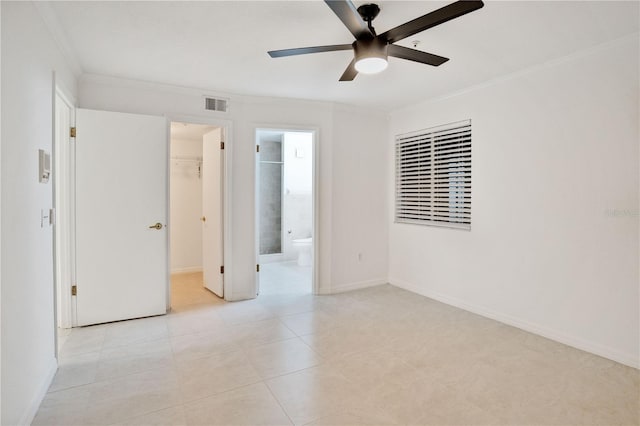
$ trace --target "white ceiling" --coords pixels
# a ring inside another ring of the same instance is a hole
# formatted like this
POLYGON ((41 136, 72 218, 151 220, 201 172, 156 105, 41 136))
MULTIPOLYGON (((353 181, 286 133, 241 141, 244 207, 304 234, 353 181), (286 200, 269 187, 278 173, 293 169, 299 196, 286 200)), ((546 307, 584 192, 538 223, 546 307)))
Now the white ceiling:
MULTIPOLYGON (((268 50, 320 45, 351 43, 354 38, 323 1, 257 1, 150 2, 75 1, 50 3, 69 46, 84 72, 200 88, 229 93, 325 100, 391 110, 433 97, 437 97, 628 35, 639 32, 639 2, 543 1, 486 2, 484 8, 404 40, 398 44, 411 46, 411 40, 420 40, 419 49, 451 58, 448 62, 437 68, 390 57, 389 69, 378 75, 360 75, 352 82, 338 82, 340 76, 352 58, 350 50, 274 59, 266 55, 268 50)), ((450 3, 438 1, 380 1, 381 12, 374 25, 379 33, 450 3)), ((354 1, 356 6, 366 2, 354 1)))

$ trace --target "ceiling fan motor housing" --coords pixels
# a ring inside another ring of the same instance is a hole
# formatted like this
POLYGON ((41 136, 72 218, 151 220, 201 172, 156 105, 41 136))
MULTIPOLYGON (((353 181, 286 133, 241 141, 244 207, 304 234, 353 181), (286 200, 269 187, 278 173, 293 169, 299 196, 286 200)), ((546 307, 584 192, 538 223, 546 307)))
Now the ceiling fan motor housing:
POLYGON ((370 39, 356 40, 352 45, 354 50, 356 62, 362 59, 369 58, 379 58, 387 60, 388 56, 388 44, 380 38, 376 37, 377 38, 370 39))

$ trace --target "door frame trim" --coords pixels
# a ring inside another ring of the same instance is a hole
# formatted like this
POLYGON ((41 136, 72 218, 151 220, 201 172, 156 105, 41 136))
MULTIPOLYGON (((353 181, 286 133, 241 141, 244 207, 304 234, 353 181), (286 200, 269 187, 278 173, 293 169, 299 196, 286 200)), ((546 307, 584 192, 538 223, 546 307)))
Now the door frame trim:
MULTIPOLYGON (((225 145, 222 155, 223 173, 222 197, 223 225, 223 262, 224 266, 223 285, 223 290, 224 300, 228 301, 233 300, 232 259, 232 210, 231 206, 232 194, 232 165, 233 141, 233 121, 226 119, 179 114, 166 114, 168 130, 167 139, 168 161, 170 161, 170 142, 171 138, 170 131, 171 122, 183 122, 195 124, 208 125, 222 128, 222 138, 225 145)), ((168 180, 166 184, 167 194, 167 211, 168 223, 171 224, 170 209, 170 181, 168 180)), ((169 310, 171 301, 170 296, 170 284, 169 282, 167 302, 169 310)), ((168 246, 167 255, 170 256, 170 237, 167 241, 168 246)), ((168 272, 170 276, 170 259, 167 260, 168 272)), ((170 174, 168 174, 166 179, 170 179, 170 174)))
POLYGON ((54 165, 52 184, 53 205, 56 219, 54 223, 53 239, 54 267, 53 274, 55 290, 54 295, 54 328, 73 328, 76 324, 75 300, 71 294, 71 287, 75 278, 75 139, 69 136, 60 141, 58 137, 59 124, 56 116, 57 110, 57 101, 58 97, 70 109, 69 122, 64 124, 69 128, 75 126, 75 100, 61 85, 54 81, 53 123, 54 131, 52 147, 53 167, 54 165), (65 205, 68 209, 68 227, 61 227, 62 223, 58 219, 60 211, 60 205, 65 205), (68 178, 66 186, 59 187, 59 177, 64 175, 68 178), (61 276, 62 263, 67 263, 69 273, 61 276), (60 252, 57 250, 58 240, 62 245, 60 252), (60 156, 64 154, 64 159, 60 156), (64 147, 65 142, 68 146, 64 147))

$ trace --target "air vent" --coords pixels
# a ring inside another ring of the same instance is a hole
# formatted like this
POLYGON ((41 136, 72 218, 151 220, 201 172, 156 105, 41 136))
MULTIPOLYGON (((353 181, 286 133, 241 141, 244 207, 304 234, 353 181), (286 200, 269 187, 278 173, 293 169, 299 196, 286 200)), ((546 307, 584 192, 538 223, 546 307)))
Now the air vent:
POLYGON ((228 102, 226 99, 210 98, 205 98, 205 108, 206 110, 222 112, 227 112, 228 106, 228 102))

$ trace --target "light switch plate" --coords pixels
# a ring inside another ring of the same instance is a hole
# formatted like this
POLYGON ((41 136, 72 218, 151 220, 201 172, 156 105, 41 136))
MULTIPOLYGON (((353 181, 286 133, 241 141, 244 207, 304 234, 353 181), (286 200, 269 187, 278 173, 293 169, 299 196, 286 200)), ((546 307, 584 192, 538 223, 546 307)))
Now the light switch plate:
POLYGON ((39 183, 48 183, 51 171, 51 160, 50 155, 47 151, 40 149, 38 150, 39 168, 39 183))

